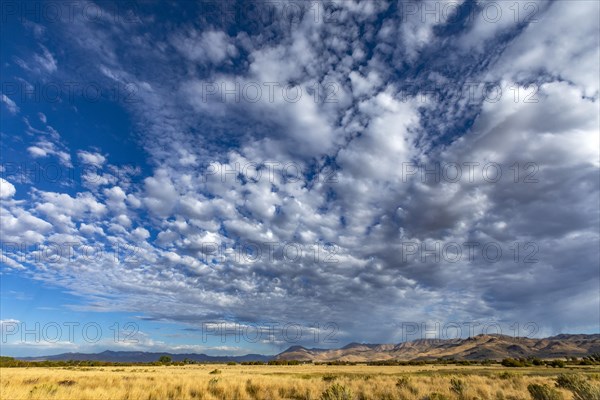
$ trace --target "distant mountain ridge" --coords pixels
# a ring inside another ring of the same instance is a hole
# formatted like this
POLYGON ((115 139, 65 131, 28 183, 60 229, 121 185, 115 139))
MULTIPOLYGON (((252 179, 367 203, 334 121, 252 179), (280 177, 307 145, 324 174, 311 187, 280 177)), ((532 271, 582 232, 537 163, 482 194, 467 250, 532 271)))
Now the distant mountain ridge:
POLYGON ((65 353, 54 355, 35 357, 16 357, 20 360, 29 361, 66 361, 70 360, 85 361, 119 362, 130 363, 147 363, 156 361, 162 356, 169 356, 174 361, 182 361, 186 359, 192 360, 196 362, 230 362, 259 361, 265 362, 270 360, 274 357, 257 354, 250 354, 239 356, 211 356, 204 354, 193 353, 179 354, 164 352, 121 351, 113 351, 107 350, 100 353, 65 353))
POLYGON ((562 334, 555 336, 541 339, 531 338, 518 338, 502 335, 481 335, 464 339, 418 339, 413 341, 396 344, 371 344, 351 343, 339 349, 309 349, 299 346, 293 346, 274 357, 280 360, 314 361, 319 362, 337 361, 360 362, 394 360, 434 360, 440 358, 451 358, 459 360, 480 360, 489 359, 500 360, 505 358, 534 357, 542 358, 581 357, 600 352, 600 334, 585 335, 581 334, 562 334))
POLYGON ((542 358, 581 357, 600 352, 600 334, 562 334, 546 338, 518 338, 502 335, 481 335, 464 339, 422 339, 396 344, 368 344, 354 342, 338 349, 307 348, 296 345, 274 356, 251 354, 239 356, 212 356, 197 353, 177 354, 164 352, 120 351, 106 351, 99 353, 66 353, 37 357, 17 357, 18 359, 28 361, 53 361, 82 360, 112 362, 155 362, 162 356, 169 356, 174 361, 182 361, 187 358, 196 362, 235 362, 256 361, 267 362, 271 360, 292 360, 322 362, 335 361, 361 362, 395 360, 433 360, 441 358, 452 358, 458 360, 480 360, 489 359, 500 360, 504 358, 535 357, 542 358))

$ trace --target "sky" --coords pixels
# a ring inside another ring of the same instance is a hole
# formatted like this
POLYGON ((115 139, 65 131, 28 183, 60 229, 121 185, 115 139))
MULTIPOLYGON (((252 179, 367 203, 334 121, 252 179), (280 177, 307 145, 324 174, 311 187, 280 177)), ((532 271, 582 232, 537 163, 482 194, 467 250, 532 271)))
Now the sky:
POLYGON ((81 2, 2 1, 0 205, 1 355, 24 356, 111 350, 194 352, 216 355, 275 354, 293 345, 325 348, 340 347, 350 342, 393 343, 422 338, 456 338, 488 333, 535 337, 600 331, 600 269, 599 3, 595 1, 376 1, 81 2))

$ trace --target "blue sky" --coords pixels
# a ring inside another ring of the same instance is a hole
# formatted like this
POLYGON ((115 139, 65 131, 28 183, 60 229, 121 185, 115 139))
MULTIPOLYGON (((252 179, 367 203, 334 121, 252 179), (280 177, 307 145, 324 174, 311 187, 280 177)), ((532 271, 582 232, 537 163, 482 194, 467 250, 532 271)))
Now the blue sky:
POLYGON ((73 351, 134 350, 239 354, 274 354, 290 346, 337 347, 352 341, 387 343, 424 337, 444 337, 497 332, 532 336, 599 332, 600 316, 600 164, 598 127, 599 5, 591 1, 472 1, 378 2, 349 0, 336 2, 108 2, 2 2, 0 137, 1 292, 2 354, 27 356, 73 351))

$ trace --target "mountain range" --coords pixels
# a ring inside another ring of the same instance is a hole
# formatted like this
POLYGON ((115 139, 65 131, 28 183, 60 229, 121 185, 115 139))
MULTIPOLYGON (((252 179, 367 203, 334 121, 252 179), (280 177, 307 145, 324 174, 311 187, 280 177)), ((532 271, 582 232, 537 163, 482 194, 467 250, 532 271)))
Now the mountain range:
POLYGON ((339 349, 306 348, 301 346, 293 346, 274 356, 251 354, 240 356, 212 356, 194 353, 184 354, 176 354, 160 352, 124 351, 106 351, 99 353, 67 353, 36 357, 18 357, 22 360, 33 361, 90 360, 112 362, 155 362, 162 356, 169 356, 174 361, 182 361, 186 358, 198 362, 231 362, 283 360, 292 360, 322 362, 335 361, 362 362, 392 360, 433 360, 441 358, 461 360, 480 360, 489 359, 500 360, 504 358, 534 357, 545 359, 567 357, 581 357, 600 352, 600 334, 562 334, 542 339, 532 338, 514 337, 502 335, 480 335, 463 339, 422 339, 396 344, 377 344, 351 343, 339 349))
POLYGON ((115 362, 134 363, 147 363, 156 361, 162 356, 169 356, 174 361, 181 361, 188 359, 197 362, 233 362, 256 361, 266 362, 274 358, 272 356, 268 356, 257 354, 250 354, 239 356, 212 356, 204 354, 192 353, 180 354, 182 353, 154 352, 132 351, 112 351, 108 350, 100 353, 65 353, 54 355, 34 357, 17 357, 18 359, 26 361, 59 361, 76 360, 81 361, 85 360, 92 361, 115 362))
POLYGON ((339 361, 359 362, 393 360, 433 360, 441 358, 452 358, 458 360, 480 360, 489 359, 500 360, 505 358, 536 357, 544 359, 571 356, 580 357, 600 352, 600 334, 586 335, 574 335, 562 334, 557 336, 540 339, 532 338, 514 337, 502 335, 480 335, 463 339, 422 339, 396 344, 375 344, 351 343, 339 349, 309 349, 299 346, 294 346, 277 355, 275 359, 296 360, 310 360, 318 362, 339 361))

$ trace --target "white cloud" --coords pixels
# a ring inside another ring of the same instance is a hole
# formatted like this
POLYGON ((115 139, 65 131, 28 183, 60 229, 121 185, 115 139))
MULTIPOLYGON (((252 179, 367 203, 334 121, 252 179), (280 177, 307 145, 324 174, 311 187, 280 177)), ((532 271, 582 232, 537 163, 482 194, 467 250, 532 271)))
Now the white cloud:
POLYGON ((2 93, 1 98, 0 98, 2 102, 6 107, 11 114, 16 115, 20 110, 19 108, 14 101, 7 96, 3 94, 2 93))
POLYGON ((12 198, 16 192, 14 185, 2 178, 0 178, 0 198, 7 199, 12 198))
POLYGON ((69 232, 75 227, 75 220, 80 220, 87 218, 94 220, 102 218, 105 214, 107 210, 106 205, 101 203, 90 193, 78 193, 74 198, 66 193, 46 192, 41 191, 36 194, 39 196, 39 203, 34 207, 37 211, 45 215, 53 224, 56 229, 63 232, 69 232))
POLYGON ((144 202, 149 209, 158 216, 167 216, 174 208, 177 202, 178 194, 166 170, 162 169, 157 171, 153 177, 146 178, 144 182, 145 191, 146 195, 144 199, 144 202))
POLYGON ((58 67, 58 63, 54 56, 45 46, 40 44, 39 46, 41 49, 41 53, 35 53, 26 61, 18 57, 14 57, 15 62, 22 68, 30 72, 34 73, 38 75, 46 75, 51 74, 57 71, 58 67))
POLYGON ((532 24, 532 26, 545 22, 540 21, 540 17, 549 3, 537 0, 533 1, 525 0, 520 0, 512 3, 504 2, 492 2, 480 1, 476 8, 473 8, 471 15, 473 22, 470 29, 462 34, 458 39, 459 45, 465 52, 475 51, 482 52, 486 50, 486 45, 494 44, 495 38, 510 31, 511 29, 515 29, 520 25, 532 24))
MULTIPOLYGON (((438 25, 442 25, 448 20, 452 21, 455 12, 463 2, 463 0, 458 1, 454 0, 425 0, 427 1, 417 2, 407 1, 400 3, 399 12, 401 16, 402 22, 399 26, 399 32, 400 39, 404 45, 404 50, 409 61, 414 61, 422 49, 431 44, 434 40, 434 28, 438 25)), ((390 38, 382 28, 381 34, 385 40, 390 38)), ((392 20, 387 22, 393 24, 392 20)), ((391 35, 392 40, 396 39, 391 35)))
POLYGON ((28 147, 27 150, 33 158, 44 158, 50 156, 56 156, 63 165, 68 167, 72 167, 71 161, 71 157, 69 153, 58 145, 47 139, 42 138, 33 145, 28 147))
POLYGON ((381 79, 376 71, 371 71, 365 76, 356 71, 352 71, 349 76, 350 80, 351 79, 354 96, 357 97, 365 95, 371 95, 374 89, 381 85, 381 79))
POLYGON ((45 46, 41 46, 42 50, 42 55, 34 54, 33 58, 37 65, 43 69, 50 73, 57 71, 57 62, 55 58, 45 46))
POLYGON ((81 223, 79 229, 79 231, 81 234, 90 236, 96 233, 104 237, 104 233, 103 228, 92 223, 89 224, 85 223, 81 223))
POLYGON ((235 57, 238 53, 233 41, 225 32, 214 30, 208 30, 203 32, 199 32, 195 30, 190 30, 184 34, 179 34, 172 37, 171 41, 175 48, 191 61, 206 63, 221 64, 226 60, 235 57))
POLYGON ((77 153, 79 160, 85 164, 88 164, 100 166, 101 166, 105 163, 106 159, 104 156, 99 153, 95 152, 79 151, 77 153))
POLYGON ((116 221, 123 227, 125 228, 129 228, 131 226, 132 222, 130 218, 126 215, 125 214, 121 214, 116 217, 116 221))
POLYGON ((581 1, 567 2, 560 1, 551 3, 547 10, 536 17, 538 21, 534 23, 530 23, 525 30, 504 52, 496 67, 491 69, 490 74, 493 78, 499 75, 505 79, 535 81, 540 74, 548 74, 554 79, 564 79, 578 86, 584 95, 589 97, 598 96, 600 78, 596 72, 600 67, 600 49, 598 45, 598 19, 593 17, 598 15, 600 11, 598 2, 581 1), (572 29, 573 24, 577 24, 577 29, 572 29))
POLYGON ((140 227, 135 228, 132 233, 133 235, 134 236, 140 240, 145 240, 149 238, 150 236, 150 234, 148 230, 144 228, 140 227))
POLYGON ((18 207, 10 209, 0 208, 0 214, 2 217, 2 228, 3 240, 7 242, 22 243, 39 243, 44 241, 44 235, 50 233, 53 229, 53 225, 46 221, 33 215, 29 212, 18 207))

